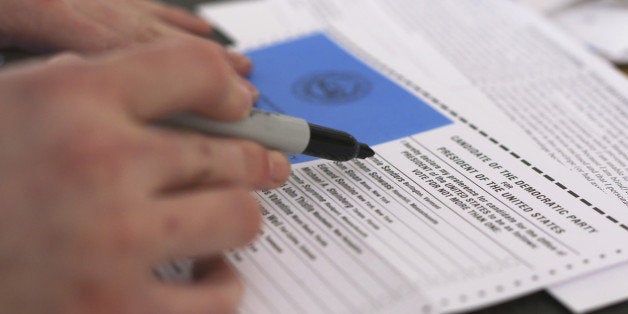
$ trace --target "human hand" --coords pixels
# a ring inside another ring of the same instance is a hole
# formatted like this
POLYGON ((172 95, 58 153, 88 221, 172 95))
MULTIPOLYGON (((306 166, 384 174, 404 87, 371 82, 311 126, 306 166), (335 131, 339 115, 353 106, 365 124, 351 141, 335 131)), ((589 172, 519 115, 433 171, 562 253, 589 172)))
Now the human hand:
POLYGON ((260 224, 259 205, 250 193, 250 189, 278 187, 289 175, 289 162, 282 153, 269 151, 249 141, 208 137, 155 127, 153 122, 175 112, 192 111, 217 119, 236 120, 248 115, 254 98, 254 90, 233 68, 223 48, 208 41, 191 39, 182 41, 145 45, 88 59, 69 56, 5 68, 0 75, 0 218, 0 313, 220 313, 234 311, 241 293, 241 286, 235 274, 221 259, 223 250, 244 245, 256 235, 260 224), (216 257, 210 274, 196 285, 178 285, 158 281, 151 272, 153 266, 182 257, 216 257))
POLYGON ((0 0, 0 47, 14 46, 33 51, 51 51, 68 50, 90 52, 128 46, 134 43, 149 42, 162 38, 186 36, 190 34, 205 35, 211 33, 211 26, 205 21, 179 8, 149 0, 0 0))

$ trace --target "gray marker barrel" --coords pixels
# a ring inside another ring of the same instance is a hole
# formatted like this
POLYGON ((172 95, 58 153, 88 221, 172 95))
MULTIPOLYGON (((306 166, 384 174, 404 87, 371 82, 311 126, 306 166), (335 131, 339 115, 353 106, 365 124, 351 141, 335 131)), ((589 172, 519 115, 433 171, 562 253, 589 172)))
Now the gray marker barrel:
POLYGON ((165 125, 180 128, 193 130, 207 134, 229 137, 235 137, 252 140, 268 148, 282 151, 291 154, 299 154, 303 152, 308 145, 310 138, 310 128, 307 121, 299 118, 263 111, 253 110, 248 118, 235 122, 225 122, 212 120, 193 114, 179 114, 171 117, 162 122, 165 125))

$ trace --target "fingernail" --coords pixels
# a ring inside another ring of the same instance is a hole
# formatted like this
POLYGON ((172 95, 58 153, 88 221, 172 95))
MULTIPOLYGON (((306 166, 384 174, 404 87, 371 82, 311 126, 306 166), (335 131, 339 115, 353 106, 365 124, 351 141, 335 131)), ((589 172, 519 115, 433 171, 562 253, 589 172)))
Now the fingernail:
POLYGON ((259 97, 259 92, 251 83, 246 80, 242 78, 238 78, 239 82, 239 87, 241 94, 244 99, 242 100, 241 104, 244 108, 242 113, 242 117, 248 116, 253 105, 259 97))
POLYGON ((258 89, 252 84, 249 81, 245 80, 244 80, 246 87, 249 91, 251 95, 252 101, 252 103, 254 103, 258 101, 259 97, 260 94, 258 89))
POLYGON ((270 166, 269 164, 271 180, 276 183, 282 183, 286 181, 290 173, 290 165, 288 160, 284 153, 277 151, 271 151, 269 154, 269 160, 270 166))

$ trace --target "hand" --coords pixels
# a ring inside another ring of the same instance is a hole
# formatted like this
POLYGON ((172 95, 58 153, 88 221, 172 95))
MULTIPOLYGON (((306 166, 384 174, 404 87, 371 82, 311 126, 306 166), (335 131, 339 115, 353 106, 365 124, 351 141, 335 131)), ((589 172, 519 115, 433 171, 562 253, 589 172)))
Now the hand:
POLYGON ((238 120, 248 114, 256 92, 233 68, 223 48, 208 41, 190 39, 182 41, 145 45, 88 59, 66 56, 47 62, 37 62, 5 68, 0 74, 0 218, 0 310, 4 313, 219 313, 235 311, 242 287, 234 273, 221 258, 223 250, 247 244, 257 234, 261 219, 258 204, 249 191, 253 189, 277 187, 287 179, 290 164, 285 156, 248 141, 207 137, 155 127, 153 122, 179 111, 194 111, 215 119, 238 120), (158 281, 151 272, 153 266, 181 257, 214 258, 212 272, 201 282, 194 285, 177 285, 158 281))
POLYGON ((128 46, 134 43, 149 42, 165 37, 189 36, 189 34, 206 35, 211 32, 211 26, 205 21, 181 9, 149 0, 0 0, 0 48, 4 46, 16 46, 27 50, 48 51, 70 50, 83 52, 96 51, 128 46))

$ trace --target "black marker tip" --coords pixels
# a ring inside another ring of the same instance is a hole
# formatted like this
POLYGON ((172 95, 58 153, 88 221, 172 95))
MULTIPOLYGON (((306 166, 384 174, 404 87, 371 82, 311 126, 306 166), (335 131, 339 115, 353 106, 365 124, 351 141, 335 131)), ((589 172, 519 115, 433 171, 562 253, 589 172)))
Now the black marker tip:
POLYGON ((357 158, 363 159, 374 156, 376 154, 375 153, 367 144, 361 143, 359 145, 359 149, 358 153, 357 158))

